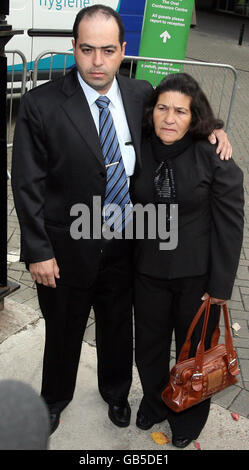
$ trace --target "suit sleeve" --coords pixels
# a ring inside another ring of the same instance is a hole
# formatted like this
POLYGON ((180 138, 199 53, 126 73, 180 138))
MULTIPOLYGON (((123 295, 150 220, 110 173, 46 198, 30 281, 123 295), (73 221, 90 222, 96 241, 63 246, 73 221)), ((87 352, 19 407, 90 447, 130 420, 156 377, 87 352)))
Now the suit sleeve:
POLYGON ((231 296, 234 282, 238 266, 243 237, 244 209, 243 173, 233 160, 223 161, 222 162, 216 154, 211 157, 213 168, 213 180, 211 190, 211 211, 212 217, 211 228, 210 261, 210 274, 208 290, 207 291, 211 296, 222 299, 229 299, 231 296))
POLYGON ((20 260, 27 263, 43 261, 54 257, 53 250, 44 225, 44 207, 48 161, 43 130, 41 117, 32 95, 29 91, 22 99, 19 113, 16 125, 13 145, 12 168, 12 185, 14 200, 21 231, 21 255, 20 260))

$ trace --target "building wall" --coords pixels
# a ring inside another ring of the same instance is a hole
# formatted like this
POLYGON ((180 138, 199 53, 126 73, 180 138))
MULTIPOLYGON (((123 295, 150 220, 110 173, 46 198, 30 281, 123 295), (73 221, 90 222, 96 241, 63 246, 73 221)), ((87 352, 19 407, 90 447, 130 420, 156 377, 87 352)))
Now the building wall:
POLYGON ((198 10, 210 10, 216 7, 216 0, 196 0, 195 2, 197 11, 198 10))

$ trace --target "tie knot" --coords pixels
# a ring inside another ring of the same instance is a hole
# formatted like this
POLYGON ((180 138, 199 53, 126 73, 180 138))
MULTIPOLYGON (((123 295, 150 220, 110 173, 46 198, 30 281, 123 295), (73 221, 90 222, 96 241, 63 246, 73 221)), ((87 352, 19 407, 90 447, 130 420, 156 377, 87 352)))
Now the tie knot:
POLYGON ((101 109, 106 108, 109 106, 110 101, 108 97, 104 96, 100 96, 96 101, 97 106, 101 109))

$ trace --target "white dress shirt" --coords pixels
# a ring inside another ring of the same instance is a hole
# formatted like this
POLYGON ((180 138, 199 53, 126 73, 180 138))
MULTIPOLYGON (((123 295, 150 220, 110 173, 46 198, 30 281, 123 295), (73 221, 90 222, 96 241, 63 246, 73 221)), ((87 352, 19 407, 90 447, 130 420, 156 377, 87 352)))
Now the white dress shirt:
MULTIPOLYGON (((117 135, 125 169, 129 185, 129 177, 134 174, 135 162, 135 151, 133 145, 125 145, 132 141, 130 132, 127 121, 122 99, 120 90, 116 78, 114 78, 113 82, 106 95, 110 100, 109 109, 112 115, 117 135)), ((87 84, 82 78, 78 71, 78 79, 88 102, 90 110, 99 134, 99 109, 95 102, 101 95, 94 89, 87 84)))

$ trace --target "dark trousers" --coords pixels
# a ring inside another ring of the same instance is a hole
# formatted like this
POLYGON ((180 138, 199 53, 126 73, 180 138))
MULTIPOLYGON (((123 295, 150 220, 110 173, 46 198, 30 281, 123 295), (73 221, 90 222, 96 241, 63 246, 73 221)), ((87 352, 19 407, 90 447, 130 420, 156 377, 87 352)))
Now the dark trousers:
MULTIPOLYGON (((134 296, 135 316, 136 362, 143 390, 143 397, 139 409, 154 422, 158 422, 168 419, 172 432, 175 436, 196 439, 204 426, 208 417, 210 403, 209 399, 181 413, 176 413, 170 410, 164 403, 161 398, 162 391, 168 383, 170 374, 170 355, 173 330, 175 334, 176 350, 176 357, 178 357, 181 348, 185 340, 187 331, 191 322, 202 302, 201 297, 206 292, 207 276, 172 280, 158 280, 136 273, 135 278, 135 292, 134 296)), ((219 307, 212 305, 208 329, 206 347, 210 344, 211 337, 219 317, 219 307)), ((202 320, 195 329, 189 357, 193 356, 200 339, 201 334, 202 320)))
POLYGON ((55 289, 41 285, 37 285, 39 304, 45 320, 46 333, 43 366, 42 389, 41 394, 50 408, 56 407, 61 410, 72 400, 75 387, 77 373, 83 338, 91 307, 94 307, 96 326, 96 342, 98 365, 98 382, 99 390, 104 400, 111 404, 120 404, 126 402, 132 381, 133 341, 132 326, 132 287, 131 264, 131 249, 130 242, 123 240, 103 241, 103 254, 98 276, 93 286, 85 290, 57 284, 55 289))

